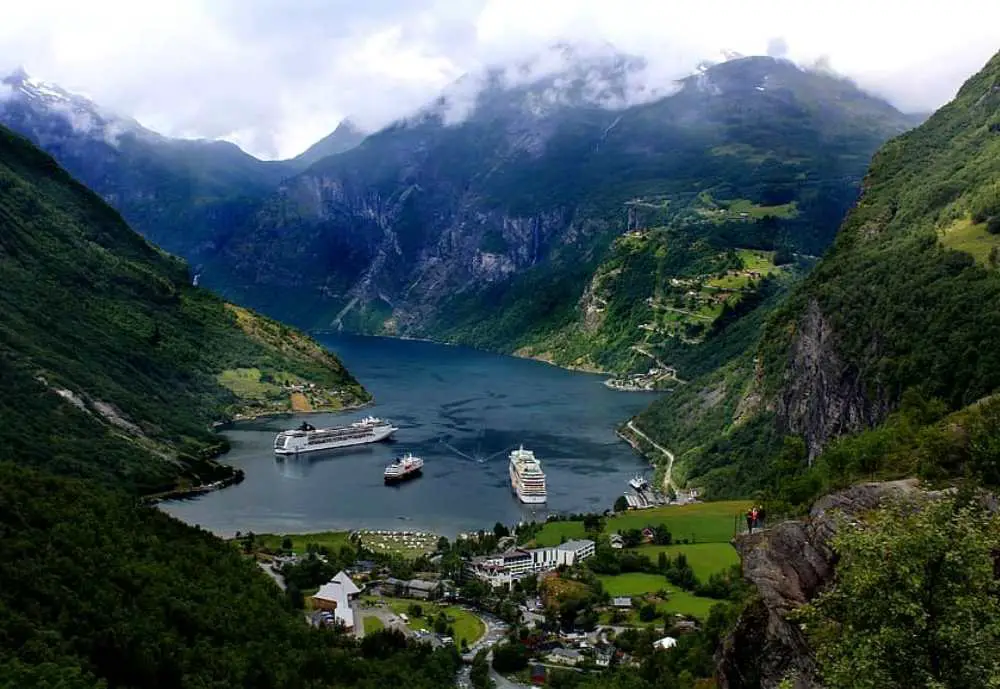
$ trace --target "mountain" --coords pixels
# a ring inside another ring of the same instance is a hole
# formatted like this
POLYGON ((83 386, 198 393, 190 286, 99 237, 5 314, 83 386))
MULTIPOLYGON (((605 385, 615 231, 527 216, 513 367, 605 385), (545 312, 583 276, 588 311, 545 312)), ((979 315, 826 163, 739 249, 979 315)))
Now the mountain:
POLYGON ((368 401, 369 396, 334 357, 297 331, 225 302, 193 285, 186 264, 149 244, 125 224, 120 215, 61 169, 53 159, 7 129, 0 129, 0 280, 3 284, 0 304, 0 459, 149 492, 214 480, 229 472, 209 459, 224 448, 224 440, 210 431, 211 423, 242 415, 290 410, 294 385, 315 384, 296 402, 334 410, 368 401))
MULTIPOLYGON (((797 253, 816 255, 828 245, 873 152, 885 140, 911 126, 911 119, 845 80, 769 58, 744 58, 709 66, 675 85, 646 84, 648 66, 640 59, 612 52, 591 57, 563 47, 556 66, 529 64, 460 81, 424 110, 368 137, 354 149, 323 160, 285 182, 203 267, 206 284, 232 299, 307 327, 422 336, 504 351, 518 351, 588 367, 616 369, 631 367, 627 351, 637 342, 601 333, 588 339, 578 355, 553 350, 551 343, 591 326, 586 301, 591 296, 633 304, 648 298, 672 300, 658 286, 730 270, 747 270, 739 250, 764 252, 759 261, 797 253), (618 274, 619 253, 638 241, 647 245, 635 266, 655 284, 633 284, 630 276, 613 288, 601 275, 618 274), (639 230, 643 238, 616 240, 628 230, 639 230), (677 250, 677 256, 662 257, 666 244, 677 250)), ((615 332, 653 320, 647 313, 616 313, 596 328, 615 332)))
POLYGON ((1000 313, 995 309, 1000 293, 1000 53, 962 86, 955 99, 917 128, 888 142, 873 158, 860 200, 847 216, 829 253, 771 316, 756 347, 658 401, 637 422, 652 438, 677 453, 678 476, 705 486, 716 496, 782 485, 805 499, 821 486, 841 484, 859 476, 918 475, 937 478, 968 473, 996 485, 1000 457, 990 439, 1000 430, 993 396, 1000 387, 1000 313))
POLYGON ((290 163, 260 161, 230 143, 221 141, 172 139, 148 130, 134 120, 112 113, 86 98, 28 76, 21 70, 1 80, 8 93, 0 101, 0 123, 23 135, 55 157, 72 175, 81 180, 121 213, 130 224, 158 246, 192 260, 209 251, 233 229, 248 220, 259 197, 272 191, 283 178, 298 169, 290 163))
POLYGON ((363 141, 367 134, 360 129, 349 119, 344 119, 338 125, 333 132, 311 146, 302 153, 289 161, 298 168, 303 169, 324 158, 344 152, 356 147, 363 141))

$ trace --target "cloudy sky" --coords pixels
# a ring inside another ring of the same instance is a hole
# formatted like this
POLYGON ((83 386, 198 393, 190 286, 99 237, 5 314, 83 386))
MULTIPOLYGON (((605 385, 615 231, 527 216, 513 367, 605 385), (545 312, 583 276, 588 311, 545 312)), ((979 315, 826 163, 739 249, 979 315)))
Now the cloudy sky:
POLYGON ((667 81, 690 72, 700 60, 715 58, 722 49, 757 55, 779 48, 803 64, 820 59, 906 110, 930 110, 947 101, 964 80, 1000 48, 1000 2, 992 0, 695 0, 356 0, 33 0, 4 7, 0 24, 0 70, 23 65, 31 75, 58 83, 168 135, 230 139, 261 158, 288 157, 325 135, 347 114, 370 130, 413 111, 462 74, 493 64, 521 59, 558 41, 611 44, 651 60, 650 74, 667 81))

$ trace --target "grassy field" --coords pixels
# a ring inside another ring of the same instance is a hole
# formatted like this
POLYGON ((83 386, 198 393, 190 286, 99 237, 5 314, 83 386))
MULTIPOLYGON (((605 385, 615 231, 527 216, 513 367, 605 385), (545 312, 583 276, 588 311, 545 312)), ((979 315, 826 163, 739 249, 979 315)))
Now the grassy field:
POLYGON ((333 552, 346 545, 350 545, 349 533, 344 531, 328 531, 306 534, 256 534, 256 540, 260 545, 274 551, 280 550, 282 541, 286 536, 291 539, 293 552, 301 554, 305 552, 307 544, 315 544, 326 547, 333 552))
POLYGON ((433 619, 441 610, 448 616, 455 631, 454 643, 460 646, 463 639, 471 645, 485 634, 486 628, 482 620, 474 614, 457 606, 443 606, 432 602, 386 597, 365 598, 366 603, 382 601, 396 614, 406 614, 409 620, 408 625, 411 630, 431 630, 433 619), (416 619, 409 615, 408 610, 413 603, 419 605, 423 610, 424 616, 416 619))
POLYGON ((973 224, 969 218, 957 221, 947 228, 942 235, 941 240, 943 245, 949 248, 966 252, 973 256, 977 262, 983 265, 988 265, 988 261, 991 250, 995 247, 1000 247, 1000 235, 993 235, 986 231, 986 223, 973 224))
MULTIPOLYGON (((684 539, 696 543, 728 543, 733 538, 735 517, 742 514, 750 504, 745 501, 721 501, 630 511, 608 519, 605 528, 607 534, 633 529, 641 529, 647 526, 654 527, 659 524, 665 524, 672 534, 675 542, 684 539)), ((561 521, 546 523, 534 541, 541 546, 559 545, 563 536, 566 540, 586 537, 582 522, 561 521)))
POLYGON ((663 613, 688 615, 701 619, 707 618, 712 607, 721 602, 714 599, 700 597, 683 590, 671 587, 669 600, 657 606, 658 610, 663 613))
POLYGON ((706 581, 711 574, 724 570, 739 563, 739 558, 735 549, 728 543, 695 543, 697 544, 661 546, 642 546, 633 551, 648 557, 655 563, 660 552, 664 552, 673 559, 679 553, 684 553, 689 563, 700 581, 706 581))
POLYGON ((384 629, 384 624, 378 617, 372 616, 368 616, 363 618, 364 633, 367 634, 373 633, 384 629))
POLYGON ((224 386, 238 396, 245 399, 269 399, 281 394, 282 390, 279 386, 261 381, 261 370, 257 368, 239 368, 225 370, 218 374, 217 379, 220 385, 224 386))
POLYGON ((564 536, 566 540, 586 538, 586 534, 582 522, 576 521, 547 522, 535 539, 536 544, 540 546, 551 546, 558 545, 564 536))
MULTIPOLYGON (((700 597, 678 588, 667 581, 664 576, 642 573, 629 573, 613 576, 604 575, 598 577, 607 592, 613 596, 638 596, 655 593, 662 590, 668 592, 668 600, 657 605, 657 609, 662 613, 690 615, 701 619, 707 617, 712 606, 720 602, 713 599, 700 597)), ((639 624, 637 609, 629 612, 626 624, 639 624)), ((611 614, 606 612, 601 621, 607 623, 611 614)))
POLYGON ((749 249, 738 249, 737 253, 743 264, 745 270, 766 273, 771 272, 777 269, 774 263, 774 258, 775 252, 749 249))
POLYGON ((721 290, 742 290, 747 288, 752 279, 749 275, 738 273, 729 273, 722 277, 709 280, 706 284, 711 287, 717 288, 721 290))
POLYGON ((291 410, 297 412, 310 412, 314 410, 306 395, 301 392, 293 392, 290 396, 291 410))
POLYGON ((772 206, 755 205, 752 201, 745 199, 738 199, 730 201, 718 201, 719 204, 724 206, 729 213, 747 213, 751 218, 758 219, 767 216, 773 216, 781 218, 789 218, 794 217, 799 213, 795 202, 772 206))
POLYGON ((661 589, 670 590, 670 584, 663 575, 636 572, 616 575, 599 575, 598 577, 607 593, 612 596, 636 596, 648 593, 653 593, 661 589))
MULTIPOLYGON (((380 534, 362 531, 360 535, 364 544, 374 550, 386 553, 397 553, 409 558, 414 558, 432 551, 436 546, 437 536, 430 534, 408 537, 413 545, 407 545, 405 536, 393 534, 380 534)), ((305 553, 307 544, 312 543, 329 548, 333 553, 345 545, 350 545, 349 532, 343 531, 328 531, 304 534, 257 534, 256 539, 261 546, 273 551, 280 551, 282 541, 286 536, 292 540, 292 550, 298 554, 305 553)))

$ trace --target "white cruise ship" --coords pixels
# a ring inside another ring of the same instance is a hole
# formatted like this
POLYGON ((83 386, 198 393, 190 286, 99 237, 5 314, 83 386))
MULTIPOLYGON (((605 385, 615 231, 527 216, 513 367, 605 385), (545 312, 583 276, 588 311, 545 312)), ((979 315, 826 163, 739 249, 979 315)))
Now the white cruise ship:
POLYGON ((547 502, 546 477, 532 451, 526 450, 522 446, 510 453, 509 471, 512 489, 522 503, 531 504, 539 504, 547 502))
POLYGON ((377 442, 387 439, 398 430, 388 421, 370 416, 346 426, 322 429, 318 429, 305 422, 298 429, 283 431, 277 434, 274 443, 274 451, 278 454, 295 454, 340 448, 377 442))
POLYGON ((389 483, 400 482, 420 475, 424 464, 424 460, 409 453, 405 455, 397 458, 389 465, 384 469, 384 482, 389 483))

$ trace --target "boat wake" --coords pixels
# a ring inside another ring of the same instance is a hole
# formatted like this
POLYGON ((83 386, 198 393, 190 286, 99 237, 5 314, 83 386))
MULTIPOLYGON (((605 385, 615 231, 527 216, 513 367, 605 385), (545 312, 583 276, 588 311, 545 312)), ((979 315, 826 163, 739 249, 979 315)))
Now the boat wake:
POLYGON ((489 455, 485 455, 477 451, 473 454, 467 453, 446 442, 443 438, 439 440, 440 444, 460 457, 480 464, 485 463, 496 457, 509 452, 513 446, 504 449, 489 455))

